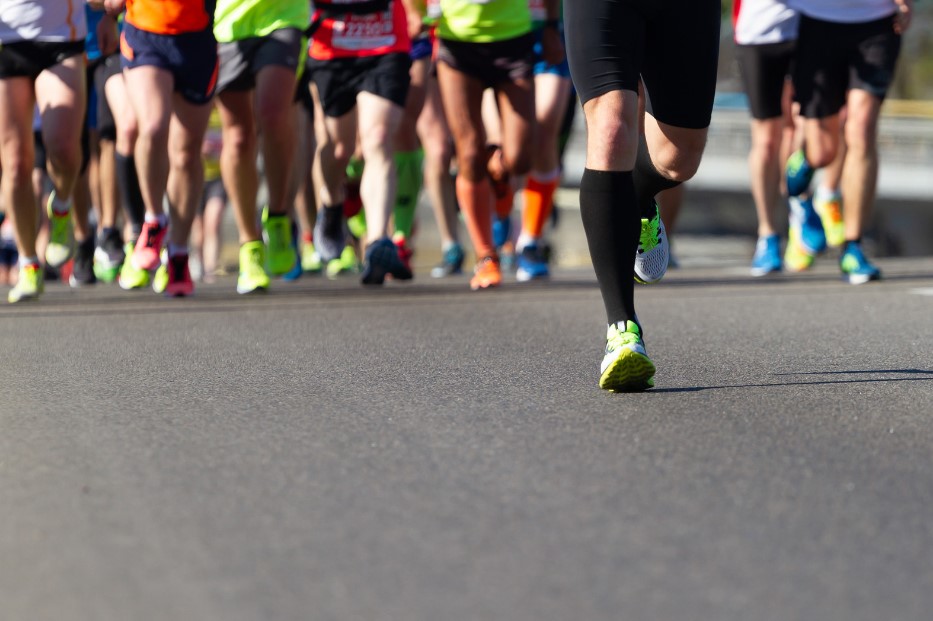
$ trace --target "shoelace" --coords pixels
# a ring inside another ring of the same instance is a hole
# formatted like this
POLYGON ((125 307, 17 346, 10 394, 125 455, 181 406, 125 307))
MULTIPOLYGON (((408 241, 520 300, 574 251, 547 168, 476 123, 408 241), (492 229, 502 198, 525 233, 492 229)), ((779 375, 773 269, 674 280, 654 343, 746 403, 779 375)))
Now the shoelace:
POLYGON ((656 213, 655 217, 648 221, 648 226, 643 226, 641 230, 639 244, 639 252, 648 252, 654 249, 659 243, 659 237, 660 229, 659 220, 660 216, 656 213))

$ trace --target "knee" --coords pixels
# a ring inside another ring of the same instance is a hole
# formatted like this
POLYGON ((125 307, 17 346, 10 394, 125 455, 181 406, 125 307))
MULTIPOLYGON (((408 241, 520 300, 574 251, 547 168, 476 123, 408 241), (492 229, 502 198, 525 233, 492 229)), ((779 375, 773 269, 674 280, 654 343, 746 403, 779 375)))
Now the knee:
POLYGON ((156 118, 151 120, 139 121, 137 128, 137 135, 138 139, 148 142, 161 143, 167 142, 169 130, 169 119, 156 118))
POLYGON ((255 152, 256 138, 254 132, 248 131, 245 128, 238 126, 227 128, 223 133, 223 152, 239 157, 255 152))
POLYGON ((478 182, 487 175, 486 154, 485 149, 481 149, 476 145, 471 144, 462 146, 457 150, 458 174, 463 176, 470 181, 478 182))
POLYGON ((3 150, 2 156, 3 164, 2 178, 4 182, 9 183, 14 187, 21 187, 25 185, 31 184, 33 167, 34 163, 32 158, 28 158, 24 152, 20 149, 12 148, 8 148, 3 150))
POLYGON ((514 176, 519 176, 527 174, 531 170, 532 162, 532 151, 526 145, 522 145, 518 152, 506 155, 506 166, 509 172, 514 176))
POLYGON ((82 156, 80 143, 68 137, 47 137, 45 140, 45 145, 50 165, 55 169, 62 171, 67 171, 76 172, 80 168, 82 156))

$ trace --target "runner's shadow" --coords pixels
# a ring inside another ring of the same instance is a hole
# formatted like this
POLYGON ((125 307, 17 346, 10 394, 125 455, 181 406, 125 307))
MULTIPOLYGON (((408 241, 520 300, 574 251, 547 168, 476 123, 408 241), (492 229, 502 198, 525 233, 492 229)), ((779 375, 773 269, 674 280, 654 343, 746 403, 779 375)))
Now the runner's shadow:
POLYGON ((770 383, 683 387, 679 388, 660 388, 652 389, 651 392, 658 393, 687 393, 726 389, 802 386, 837 385, 872 383, 928 381, 933 380, 933 370, 913 369, 880 369, 878 370, 839 371, 787 373, 775 373, 774 376, 785 376, 844 375, 887 374, 901 374, 914 375, 914 377, 890 377, 845 379, 835 379, 820 381, 791 381, 770 383))

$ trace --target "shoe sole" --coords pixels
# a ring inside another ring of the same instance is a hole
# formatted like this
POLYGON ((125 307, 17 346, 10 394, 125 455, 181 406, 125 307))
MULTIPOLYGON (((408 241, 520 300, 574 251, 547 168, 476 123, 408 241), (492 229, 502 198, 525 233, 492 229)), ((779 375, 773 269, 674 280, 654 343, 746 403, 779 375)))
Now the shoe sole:
POLYGON ((640 392, 654 387, 653 377, 656 369, 652 361, 646 356, 630 350, 625 350, 607 368, 601 375, 599 383, 600 388, 614 392, 640 392))
POLYGON ((779 265, 778 267, 764 268, 751 268, 750 271, 751 276, 757 278, 763 277, 772 274, 781 273, 781 268, 779 265))
POLYGON ((72 274, 69 278, 69 286, 72 288, 81 288, 95 285, 97 281, 95 279, 89 280, 85 282, 79 280, 72 274))
POLYGON ((241 295, 247 295, 255 293, 265 293, 268 291, 269 285, 262 285, 249 288, 242 287, 239 283, 236 288, 237 293, 241 295))
POLYGON ((536 273, 527 271, 522 268, 519 268, 516 273, 516 279, 521 282, 528 282, 534 280, 544 280, 548 279, 550 275, 549 272, 540 272, 536 273))
POLYGON ((860 275, 844 274, 842 279, 849 284, 856 285, 860 285, 868 283, 868 282, 880 280, 880 274, 870 275, 860 275))

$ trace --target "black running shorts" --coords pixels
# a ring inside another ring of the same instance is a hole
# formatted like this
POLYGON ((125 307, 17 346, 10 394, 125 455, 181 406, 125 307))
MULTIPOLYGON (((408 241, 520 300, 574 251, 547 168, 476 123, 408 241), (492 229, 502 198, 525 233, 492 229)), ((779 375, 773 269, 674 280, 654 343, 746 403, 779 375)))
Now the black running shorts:
POLYGON ((737 45, 735 52, 744 88, 748 98, 752 117, 759 120, 779 118, 783 115, 782 106, 783 91, 786 80, 791 77, 796 41, 785 41, 780 43, 745 45, 737 45))
POLYGON ((857 23, 833 23, 801 16, 798 39, 796 67, 794 71, 795 99, 800 103, 802 114, 808 118, 823 118, 837 114, 844 106, 848 89, 864 90, 883 100, 893 79, 901 44, 901 36, 894 32, 894 15, 876 21, 857 23))
POLYGON ((67 42, 51 42, 26 40, 0 44, 0 79, 14 77, 28 77, 34 81, 41 72, 58 64, 70 57, 83 53, 85 49, 85 43, 83 39, 79 41, 67 42))
POLYGON ((564 3, 565 34, 572 79, 582 103, 615 90, 637 91, 640 76, 647 90, 647 109, 658 121, 678 127, 699 129, 708 127, 715 93, 720 37, 721 5, 717 0, 574 0, 564 3))
POLYGON ((116 126, 112 111, 106 96, 106 83, 113 78, 122 79, 122 71, 120 55, 116 53, 103 59, 96 67, 94 78, 94 87, 97 91, 97 126, 100 139, 112 141, 116 141, 116 126))
POLYGON ((524 79, 531 80, 533 76, 535 35, 532 31, 521 36, 505 40, 484 43, 438 39, 437 63, 443 63, 460 72, 481 81, 487 87, 495 87, 501 84, 524 79))
POLYGON ((394 52, 388 54, 364 57, 339 58, 327 60, 310 59, 308 66, 312 80, 317 88, 325 116, 332 117, 341 117, 355 108, 357 95, 361 92, 368 92, 388 100, 401 107, 405 106, 410 83, 411 60, 407 52, 394 52))

